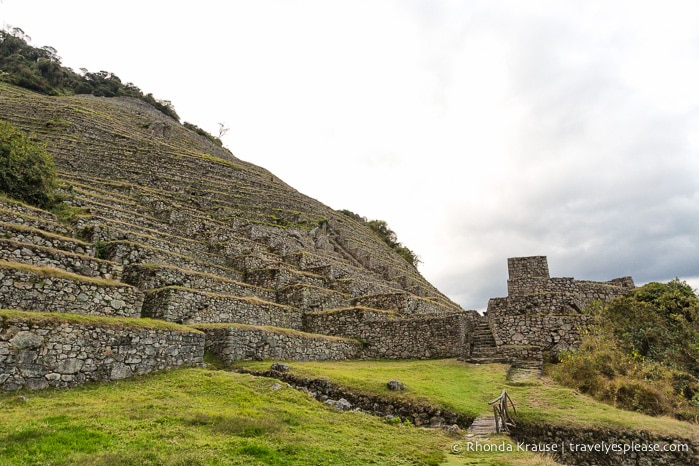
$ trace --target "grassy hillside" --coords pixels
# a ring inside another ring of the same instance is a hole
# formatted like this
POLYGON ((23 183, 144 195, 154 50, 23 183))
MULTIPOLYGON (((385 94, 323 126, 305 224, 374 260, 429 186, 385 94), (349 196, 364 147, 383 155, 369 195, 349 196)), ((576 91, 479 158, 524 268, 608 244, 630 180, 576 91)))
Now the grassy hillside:
MULTIPOLYGON (((487 402, 497 397, 503 388, 509 393, 516 405, 519 419, 524 422, 545 422, 552 425, 591 427, 625 428, 690 438, 699 436, 699 426, 667 417, 653 417, 636 412, 617 409, 574 390, 557 385, 548 377, 543 377, 541 382, 522 384, 509 384, 506 379, 508 365, 499 364, 475 365, 449 359, 443 360, 409 361, 346 361, 329 364, 321 362, 291 362, 293 373, 307 377, 325 378, 361 392, 377 394, 391 394, 385 384, 390 380, 400 380, 410 389, 402 397, 425 400, 474 417, 491 412, 487 402)), ((267 370, 270 363, 246 361, 239 364, 249 369, 267 370)))
MULTIPOLYGON (((454 435, 441 430, 387 422, 381 418, 357 412, 341 413, 276 380, 218 370, 195 368, 170 371, 109 384, 93 384, 72 390, 8 393, 0 395, 0 465, 56 464, 147 465, 280 464, 296 465, 319 464, 363 465, 368 464, 540 465, 553 464, 550 459, 530 452, 450 452, 453 444, 470 440, 462 433, 454 435)), ((505 365, 474 366, 451 360, 432 361, 357 361, 341 363, 293 362, 292 369, 295 374, 329 379, 358 391, 441 405, 473 416, 490 412, 487 403, 505 387, 516 403, 520 422, 546 421, 554 430, 556 425, 643 430, 683 438, 698 438, 699 426, 667 418, 657 418, 615 409, 548 381, 519 387, 505 383, 505 365), (396 378, 408 387, 399 395, 387 390, 385 383, 396 378)), ((246 367, 268 370, 270 362, 251 362, 246 367)), ((492 437, 490 443, 512 442, 504 437, 492 437)))
MULTIPOLYGON (((0 465, 242 465, 265 464, 281 465, 340 464, 344 465, 465 464, 540 465, 548 461, 531 453, 486 453, 455 455, 450 453, 451 445, 463 438, 448 434, 443 430, 391 424, 378 417, 356 412, 338 412, 314 400, 304 393, 270 379, 228 372, 196 368, 176 370, 109 384, 93 384, 71 390, 11 393, 0 394, 0 465)), ((423 373, 425 366, 405 364, 403 375, 423 373)), ((382 370, 383 363, 376 363, 375 369, 382 370)))

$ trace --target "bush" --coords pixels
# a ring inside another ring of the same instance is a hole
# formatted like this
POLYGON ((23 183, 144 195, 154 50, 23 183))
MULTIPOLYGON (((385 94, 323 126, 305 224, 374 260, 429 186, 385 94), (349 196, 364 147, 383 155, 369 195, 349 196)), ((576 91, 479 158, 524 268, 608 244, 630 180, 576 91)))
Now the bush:
POLYGON ((650 415, 671 414, 681 419, 697 421, 699 417, 699 332, 699 300, 690 286, 676 279, 666 284, 650 283, 638 288, 624 297, 616 298, 604 308, 597 306, 585 310, 594 317, 594 323, 577 351, 561 353, 559 365, 552 371, 556 381, 624 409, 639 411, 650 415))
POLYGON ((50 208, 58 202, 55 190, 57 186, 56 175, 56 169, 52 158, 41 145, 33 142, 26 136, 7 122, 0 120, 0 191, 11 197, 41 208, 50 208))
POLYGON ((662 389, 663 387, 654 386, 646 382, 634 379, 621 378, 616 380, 609 385, 610 391, 609 396, 612 400, 615 406, 623 409, 636 411, 655 416, 669 414, 673 412, 673 406, 669 398, 662 389))

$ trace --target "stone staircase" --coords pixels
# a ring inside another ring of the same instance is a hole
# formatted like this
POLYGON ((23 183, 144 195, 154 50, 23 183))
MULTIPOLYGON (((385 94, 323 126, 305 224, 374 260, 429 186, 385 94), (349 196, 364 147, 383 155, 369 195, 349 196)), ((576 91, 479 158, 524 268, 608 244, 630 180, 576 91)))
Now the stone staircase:
POLYGON ((467 361, 471 363, 479 364, 498 363, 507 363, 511 361, 504 357, 498 349, 487 319, 485 316, 480 316, 475 322, 472 338, 472 346, 470 355, 467 361))

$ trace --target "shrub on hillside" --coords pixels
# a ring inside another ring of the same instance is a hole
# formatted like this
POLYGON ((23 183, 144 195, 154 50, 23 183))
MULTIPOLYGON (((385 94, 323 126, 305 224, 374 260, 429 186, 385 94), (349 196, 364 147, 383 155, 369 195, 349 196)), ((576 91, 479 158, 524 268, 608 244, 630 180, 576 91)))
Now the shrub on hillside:
POLYGON ((51 208, 57 201, 55 190, 57 185, 56 178, 56 169, 52 158, 41 145, 34 142, 7 122, 0 120, 0 191, 10 197, 43 208, 51 208))
POLYGON ((635 290, 626 296, 615 299, 605 307, 591 306, 587 311, 593 315, 594 322, 577 351, 563 353, 553 375, 558 382, 621 408, 643 412, 651 415, 672 414, 681 419, 696 421, 699 416, 699 374, 697 358, 699 354, 699 299, 689 285, 676 279, 666 284, 650 283, 635 290))
POLYGON ((152 94, 145 94, 132 83, 123 83, 120 78, 113 73, 106 71, 92 72, 82 69, 82 75, 61 64, 61 59, 54 47, 46 46, 40 48, 30 45, 31 38, 17 27, 10 30, 0 30, 0 80, 48 95, 89 94, 106 97, 134 97, 151 105, 179 122, 179 118, 171 102, 154 98, 152 94))

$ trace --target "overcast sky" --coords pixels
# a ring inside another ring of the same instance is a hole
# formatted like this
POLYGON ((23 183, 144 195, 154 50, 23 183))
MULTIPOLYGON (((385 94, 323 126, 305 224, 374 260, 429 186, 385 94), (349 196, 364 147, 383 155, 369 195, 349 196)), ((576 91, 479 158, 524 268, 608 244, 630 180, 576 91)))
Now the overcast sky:
POLYGON ((699 288, 699 1, 492 1, 292 1, 122 1, 117 2, 0 0, 0 22, 22 28, 36 46, 53 45, 67 67, 110 71, 159 98, 171 100, 183 121, 189 121, 217 135, 219 121, 231 128, 223 142, 237 157, 264 167, 300 191, 336 209, 348 209, 369 218, 386 220, 400 241, 422 257, 421 271, 430 281, 466 309, 485 309, 489 297, 506 296, 507 257, 547 254, 552 275, 602 281, 631 274, 638 284, 681 277, 699 288))

